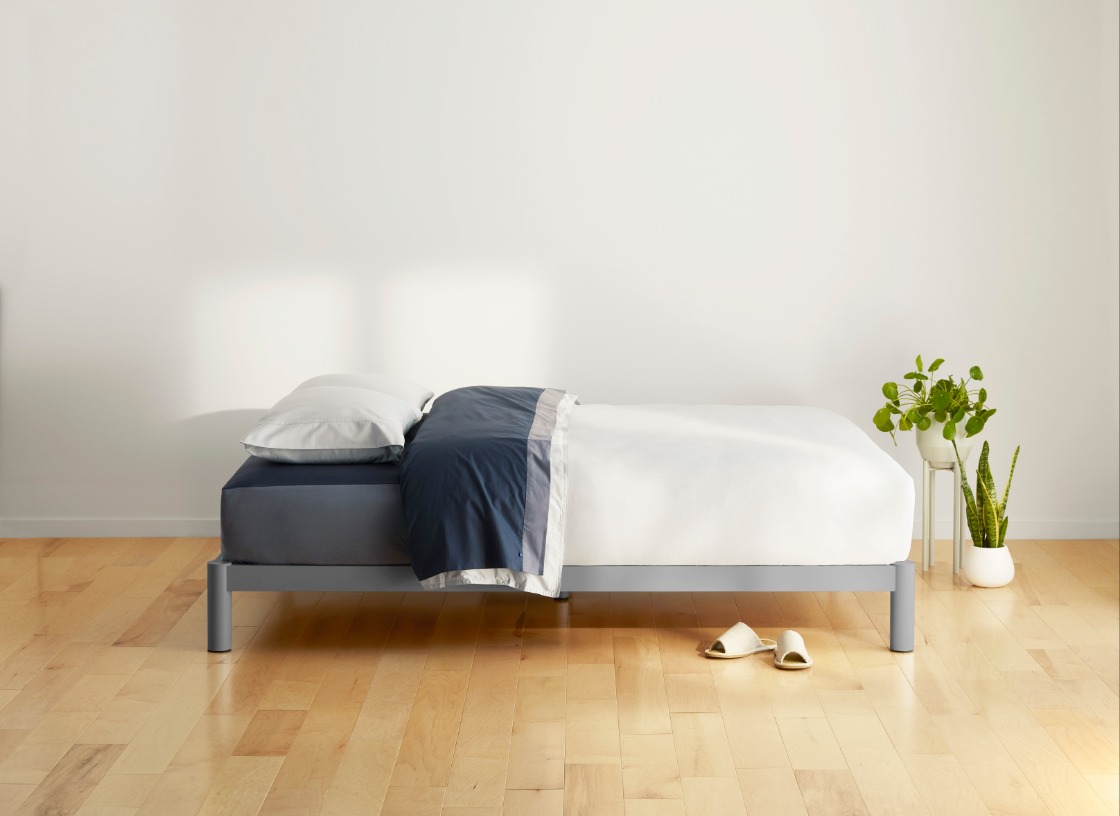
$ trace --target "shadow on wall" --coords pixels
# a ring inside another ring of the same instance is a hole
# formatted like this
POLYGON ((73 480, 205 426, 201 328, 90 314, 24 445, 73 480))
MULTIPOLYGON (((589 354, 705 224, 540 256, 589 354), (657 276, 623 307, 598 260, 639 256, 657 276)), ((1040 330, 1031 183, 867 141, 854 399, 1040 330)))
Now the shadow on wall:
POLYGON ((180 470, 178 483, 190 485, 200 494, 195 505, 205 507, 209 518, 218 518, 220 492, 222 487, 249 455, 240 443, 242 438, 267 408, 212 412, 170 423, 164 438, 167 446, 167 460, 180 470))

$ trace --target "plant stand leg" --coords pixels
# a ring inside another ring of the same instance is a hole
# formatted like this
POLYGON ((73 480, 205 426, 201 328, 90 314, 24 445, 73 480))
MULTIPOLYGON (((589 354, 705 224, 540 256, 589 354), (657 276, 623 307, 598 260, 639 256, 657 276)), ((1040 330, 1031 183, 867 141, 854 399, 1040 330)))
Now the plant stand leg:
POLYGON ((961 568, 962 548, 961 507, 962 499, 961 470, 958 464, 954 464, 952 469, 953 473, 954 486, 953 509, 953 573, 958 574, 961 568))
POLYGON ((232 592, 228 589, 227 570, 229 563, 221 560, 209 561, 207 567, 208 646, 209 652, 227 652, 231 650, 232 642, 232 592))
POLYGON ((930 566, 931 554, 930 530, 931 526, 931 471, 928 461, 922 460, 922 486, 923 496, 922 519, 922 571, 927 572, 930 566))
POLYGON ((890 627, 889 638, 890 650, 898 652, 912 652, 914 648, 915 614, 915 566, 913 561, 894 562, 895 572, 895 588, 890 594, 890 627))

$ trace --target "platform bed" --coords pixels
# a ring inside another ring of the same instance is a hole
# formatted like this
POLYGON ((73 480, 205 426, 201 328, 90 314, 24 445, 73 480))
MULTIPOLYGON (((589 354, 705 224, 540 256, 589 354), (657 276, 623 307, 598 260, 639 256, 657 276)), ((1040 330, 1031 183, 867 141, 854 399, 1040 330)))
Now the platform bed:
POLYGON ((572 396, 555 390, 471 387, 442 394, 405 439, 400 463, 275 463, 252 455, 222 489, 222 552, 208 567, 210 651, 231 649, 233 591, 511 591, 508 585, 549 597, 575 592, 743 592, 890 591, 890 649, 908 653, 914 644, 914 565, 909 559, 915 488, 909 475, 850 421, 830 411, 802 406, 645 405, 574 405, 572 396))
MULTIPOLYGON (((914 647, 915 564, 910 560, 880 565, 782 566, 568 566, 563 569, 562 592, 667 592, 890 591, 890 650, 909 653, 914 647)), ((313 566, 267 565, 232 563, 220 557, 208 563, 207 580, 208 602, 208 647, 211 652, 229 652, 232 642, 232 591, 306 591, 387 592, 424 591, 410 566, 313 566)), ((512 591, 503 587, 467 586, 440 591, 512 591)))

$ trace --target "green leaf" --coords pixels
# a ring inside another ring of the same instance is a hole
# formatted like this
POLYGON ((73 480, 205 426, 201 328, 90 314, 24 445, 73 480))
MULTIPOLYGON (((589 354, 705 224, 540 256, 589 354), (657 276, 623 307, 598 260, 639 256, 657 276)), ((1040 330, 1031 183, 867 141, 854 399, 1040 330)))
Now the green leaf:
POLYGON ((916 367, 919 372, 923 371, 923 365, 921 355, 916 356, 916 367))
POLYGON ((888 407, 884 406, 875 413, 873 420, 875 427, 882 432, 889 432, 894 430, 894 424, 888 407))
POLYGON ((915 379, 919 376, 917 372, 909 372, 904 375, 904 379, 911 380, 915 379))
POLYGON ((898 426, 898 431, 909 431, 913 427, 913 423, 911 421, 908 417, 904 415, 899 419, 898 426))
POLYGON ((1006 541, 1006 535, 1009 519, 1005 516, 1000 523, 999 546, 1004 546, 1006 541))
POLYGON ((1001 525, 997 513, 994 497, 994 491, 990 490, 986 483, 981 483, 981 489, 983 493, 982 504, 982 513, 985 531, 990 544, 987 546, 999 546, 994 542, 997 536, 1001 525))
POLYGON ((921 405, 917 408, 918 412, 923 416, 928 414, 934 410, 931 404, 926 403, 921 405))
POLYGON ((934 409, 940 412, 944 411, 949 407, 951 400, 950 396, 943 391, 937 391, 931 394, 931 403, 934 409))
POLYGON ((920 394, 924 392, 924 385, 922 381, 917 381, 913 388, 914 392, 920 394))
POLYGON ((983 403, 987 401, 987 392, 985 388, 980 388, 978 396, 978 402, 983 403))
POLYGON ((934 419, 938 422, 945 422, 947 415, 944 410, 940 410, 934 412, 934 419))
POLYGON ((979 366, 972 366, 969 373, 971 378, 978 381, 983 379, 983 375, 981 370, 979 366))
POLYGON ((942 433, 943 438, 947 440, 955 440, 956 430, 956 423, 951 420, 946 422, 943 428, 942 433))
POLYGON ((962 491, 965 502, 965 513, 968 526, 974 542, 982 543, 983 537, 982 526, 980 522, 976 500, 967 478, 962 477, 965 472, 963 462, 960 457, 959 451, 955 440, 953 440, 953 446, 962 478, 962 491))
POLYGON ((916 423, 920 420, 920 415, 919 411, 914 408, 912 408, 907 411, 905 415, 908 420, 912 423, 916 423))
POLYGON ((983 421, 977 415, 969 418, 965 426, 967 437, 971 437, 983 430, 984 425, 983 421))
POLYGON ((929 417, 923 415, 917 423, 918 428, 923 431, 927 430, 931 427, 932 423, 929 417))
POLYGON ((928 371, 931 373, 937 371, 938 369, 945 360, 942 358, 938 358, 929 366, 928 371))
POLYGON ((899 415, 903 413, 900 408, 893 403, 888 403, 886 406, 891 414, 899 415))
POLYGON ((889 400, 894 400, 898 399, 898 387, 896 382, 887 382, 882 387, 882 394, 889 400))
POLYGON ((1019 455, 1020 446, 1017 446, 1012 459, 1010 470, 1003 497, 1000 507, 1001 512, 1005 515, 1008 501, 1011 484, 1014 473, 1018 455, 1019 455))
POLYGON ((953 415, 953 419, 954 423, 958 423, 963 420, 967 413, 966 408, 962 406, 955 411, 953 415))
POLYGON ((927 375, 922 373, 916 373, 915 376, 916 379, 921 381, 925 381, 929 379, 927 375))

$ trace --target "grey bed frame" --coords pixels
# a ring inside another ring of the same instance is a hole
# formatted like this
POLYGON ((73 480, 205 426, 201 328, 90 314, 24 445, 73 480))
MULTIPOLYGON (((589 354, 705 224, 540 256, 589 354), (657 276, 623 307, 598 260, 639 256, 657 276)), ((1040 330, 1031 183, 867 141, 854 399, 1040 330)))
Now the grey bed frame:
MULTIPOLYGON (((563 569, 562 592, 583 591, 608 592, 663 592, 890 591, 890 650, 898 652, 914 651, 915 563, 908 560, 880 565, 762 566, 567 566, 563 569)), ((208 563, 207 578, 208 608, 208 649, 212 652, 230 651, 232 643, 232 591, 312 591, 385 592, 424 591, 410 566, 293 566, 232 563, 220 557, 208 563)), ((501 587, 471 585, 441 591, 516 591, 501 587)))

